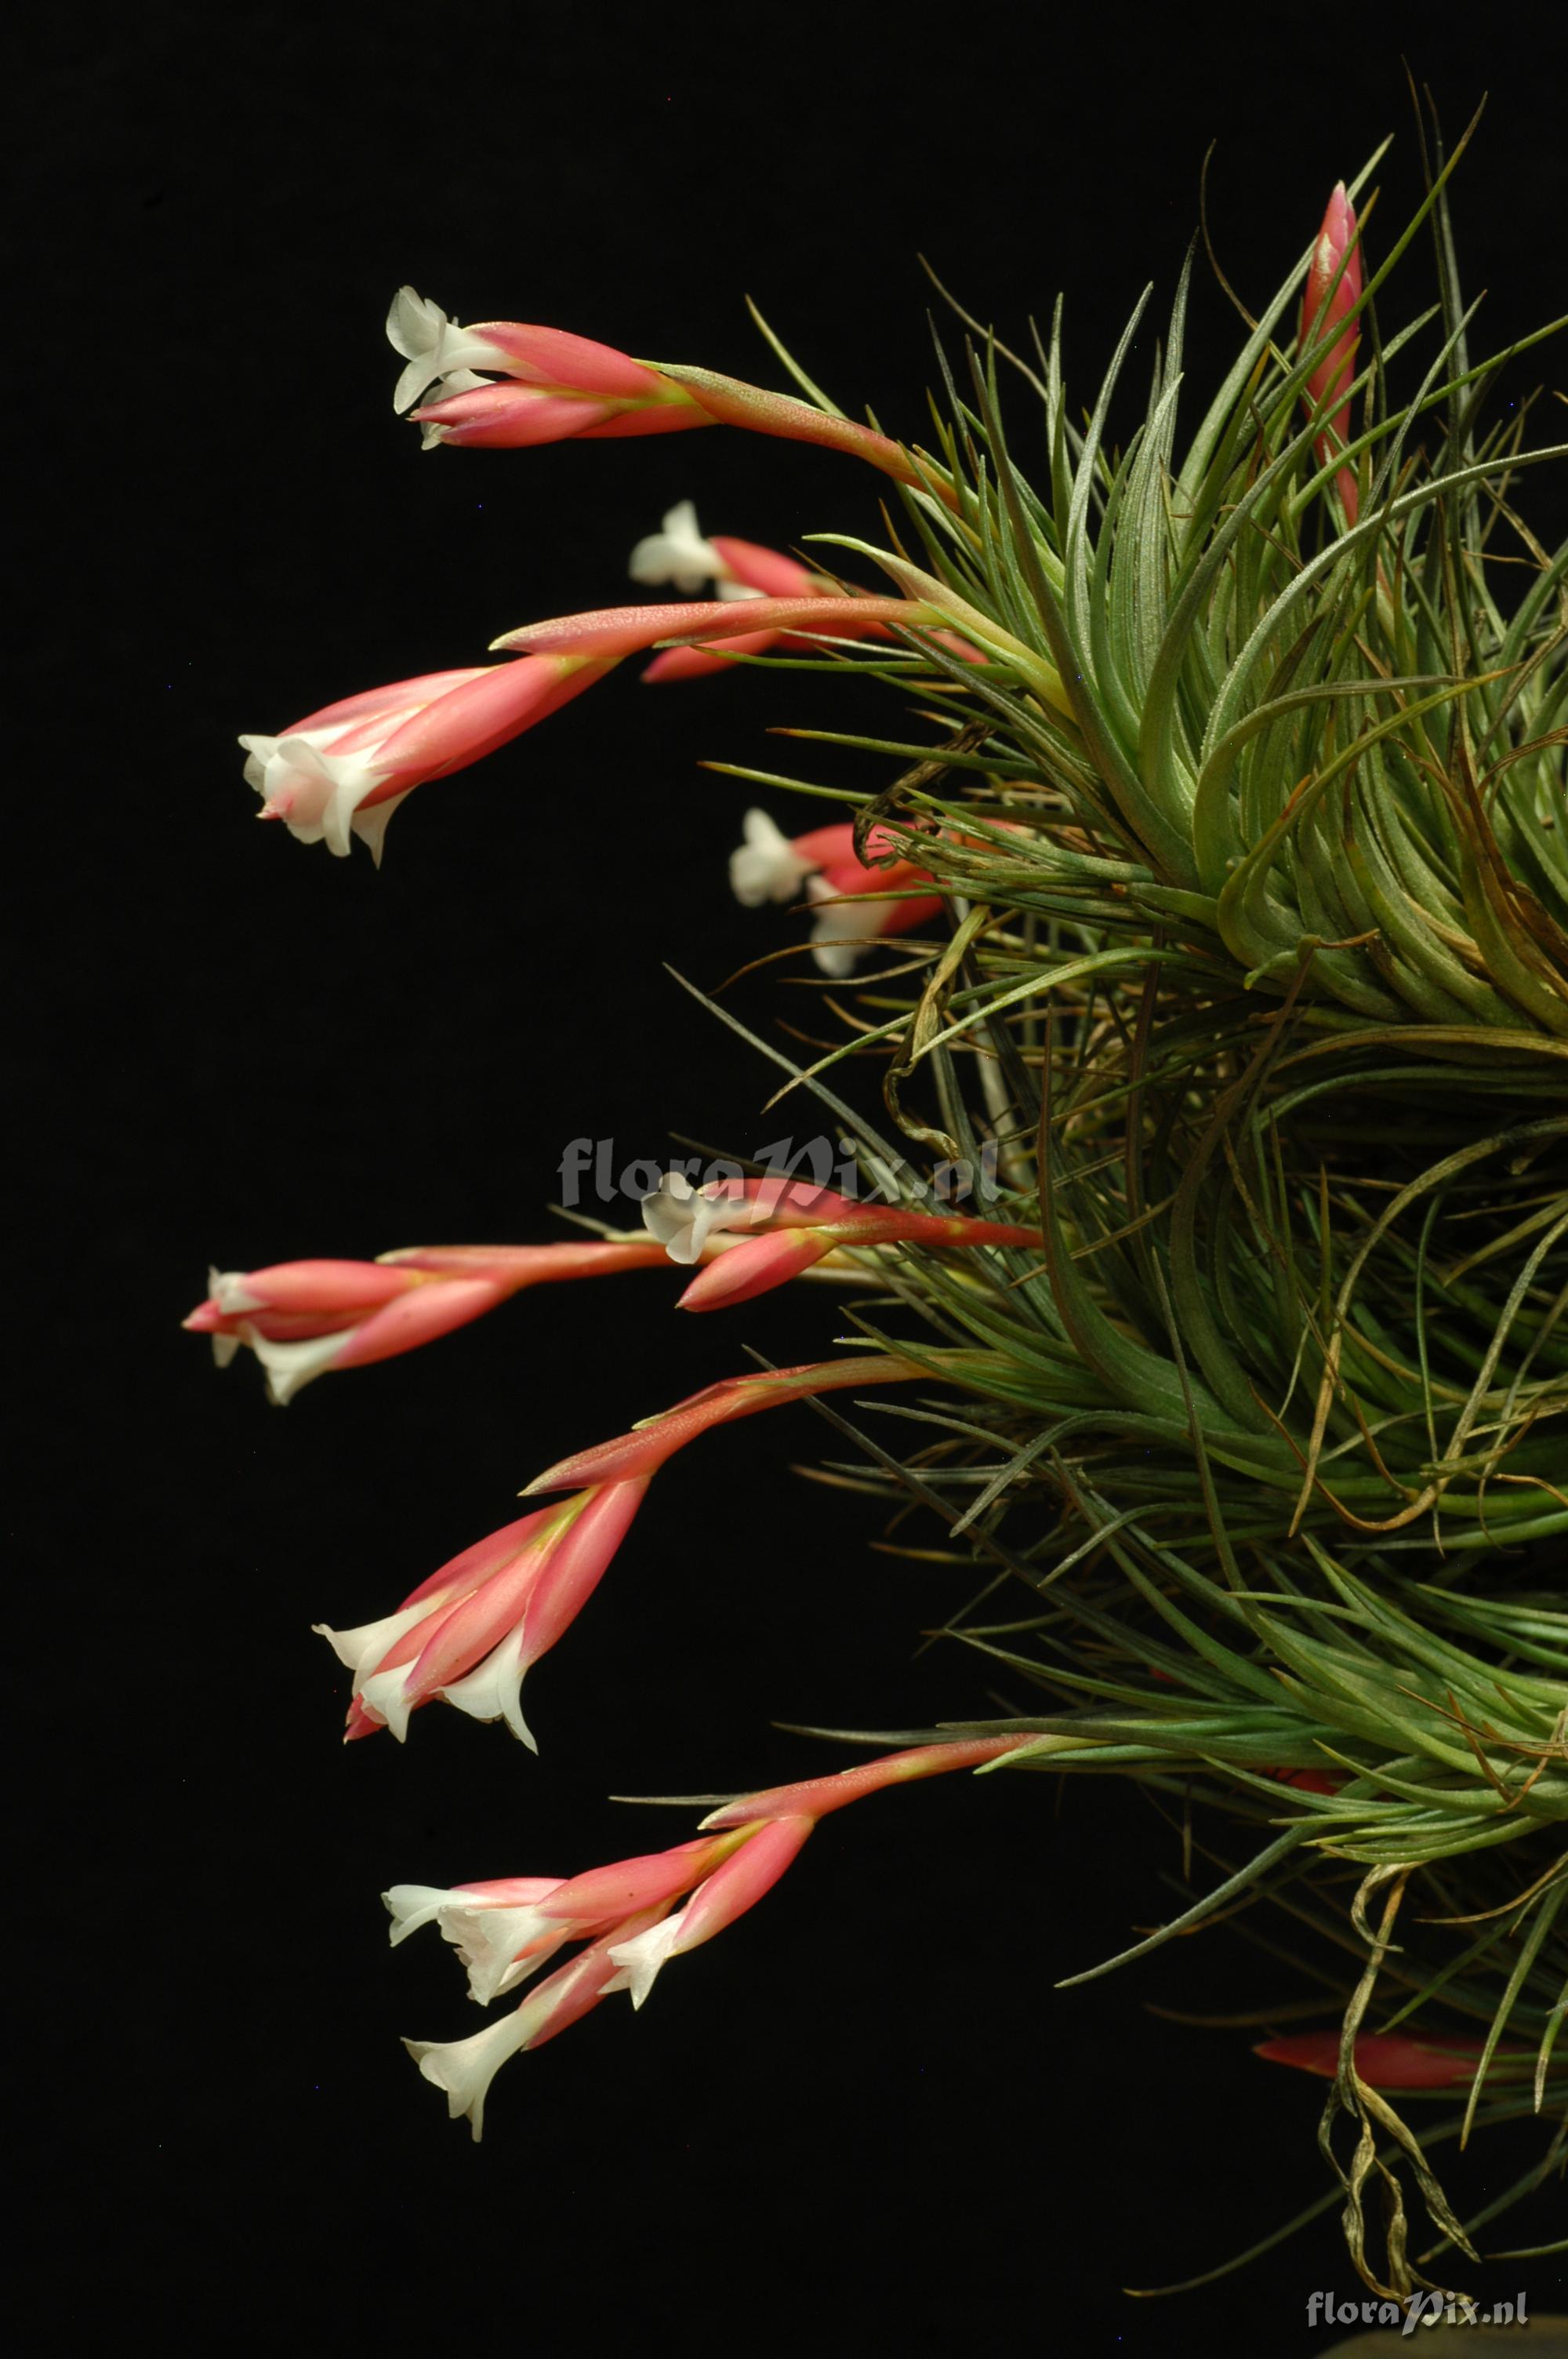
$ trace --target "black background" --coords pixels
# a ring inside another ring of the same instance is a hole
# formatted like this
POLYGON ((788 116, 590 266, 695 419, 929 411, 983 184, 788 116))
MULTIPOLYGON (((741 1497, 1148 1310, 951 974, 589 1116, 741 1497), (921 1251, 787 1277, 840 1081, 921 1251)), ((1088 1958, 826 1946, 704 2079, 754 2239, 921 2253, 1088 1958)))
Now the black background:
MULTIPOLYGON (((41 1972, 12 2040, 36 2083, 22 2126, 36 2321, 71 2335, 119 2315, 180 2340, 240 2328, 600 2347, 655 2335, 718 2352, 783 2335, 820 2349, 1308 2350, 1307 2295, 1354 2289, 1331 2217, 1241 2277, 1171 2305, 1120 2295, 1217 2263, 1318 2194, 1317 2083, 1281 2083, 1238 2033, 1172 2026, 1148 2006, 1265 2006, 1290 1977, 1222 1933, 1074 1993, 1052 1987, 1168 1911, 1177 1839, 1136 1793, 1016 1777, 885 1797, 831 1824, 755 1916, 668 1973, 643 2017, 615 2005, 498 2079, 477 2151, 395 2042, 476 2028, 455 1964, 429 1933, 390 1956, 377 1894, 386 1883, 574 1870, 687 1834, 693 1812, 626 1810, 605 1796, 757 1787, 844 1757, 772 1722, 890 1728, 991 1709, 984 1663, 916 1637, 959 1602, 941 1572, 870 1551, 878 1511, 791 1476, 834 1441, 802 1411, 714 1438, 667 1470, 598 1598, 528 1689, 542 1757, 446 1711, 341 1754, 342 1679, 308 1623, 367 1619, 496 1523, 537 1467, 741 1365, 819 1355, 838 1328, 831 1294, 806 1288, 708 1321, 673 1317, 663 1274, 531 1295, 449 1343, 267 1408, 249 1356, 221 1380, 178 1324, 205 1270, 430 1242, 545 1239, 566 1142, 611 1134, 619 1161, 668 1153, 673 1132, 743 1152, 784 1129, 764 1069, 664 974, 666 959, 705 988, 790 938, 790 917, 735 908, 723 873, 746 791, 694 766, 706 756, 866 781, 849 756, 768 738, 770 721, 888 728, 886 697, 793 673, 642 690, 632 666, 483 766, 418 792, 395 823, 383 873, 256 828, 233 741, 374 682, 473 660, 509 625, 627 598, 626 550, 685 495, 708 527, 786 546, 815 527, 875 532, 876 483, 832 455, 728 433, 429 458, 392 415, 384 305, 405 278, 460 317, 517 316, 778 383, 741 304, 747 292, 844 405, 918 436, 932 365, 918 254, 1006 334, 1066 288, 1070 380, 1085 402, 1146 278, 1169 300, 1212 139, 1211 223, 1228 275, 1257 304, 1312 234, 1329 188, 1391 129, 1386 221, 1413 208, 1419 179, 1401 46, 1457 132, 1489 82, 1492 102, 1456 197, 1464 259, 1496 344, 1562 301, 1561 43, 1517 16, 1499 62, 1474 17, 1093 16, 1065 37, 1046 13, 391 8, 351 22, 321 11, 156 9, 36 49, 20 77, 11 438, 39 525, 19 559, 37 646, 18 680, 23 1164, 39 1189, 14 1232, 15 1421, 39 1507, 15 1516, 13 1694, 27 1724, 23 1821, 38 1845, 16 1897, 41 1972)), ((787 965, 729 995, 759 1029, 816 1020, 787 965)), ((1232 324, 1201 266, 1191 374, 1206 387, 1232 324)), ((1497 2183, 1484 2154, 1457 2182, 1471 2204, 1497 2183)))

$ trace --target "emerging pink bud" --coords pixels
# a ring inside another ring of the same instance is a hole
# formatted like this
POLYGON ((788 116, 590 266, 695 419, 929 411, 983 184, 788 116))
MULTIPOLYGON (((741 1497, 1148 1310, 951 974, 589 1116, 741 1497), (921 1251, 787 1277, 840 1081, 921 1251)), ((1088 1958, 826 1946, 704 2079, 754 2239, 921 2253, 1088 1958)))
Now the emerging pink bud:
POLYGON ((422 783, 462 769, 510 741, 584 690, 612 666, 610 660, 541 656, 527 660, 423 676, 351 697, 308 715, 277 736, 243 735, 238 742, 246 752, 245 779, 263 798, 262 818, 283 821, 298 841, 326 842, 333 853, 346 856, 354 833, 366 842, 378 864, 390 815, 408 792, 422 783))
MULTIPOLYGON (((1302 309, 1300 342, 1303 353, 1316 347, 1355 308, 1362 294, 1362 264, 1357 218, 1342 181, 1331 196, 1309 267, 1302 309)), ((1304 395, 1309 410, 1315 412, 1353 380, 1359 332, 1354 322, 1334 340, 1308 376, 1304 395)), ((1320 464, 1326 465, 1348 440, 1349 403, 1347 398, 1327 417, 1314 447, 1320 464)), ((1355 524, 1358 511, 1358 491, 1353 469, 1340 468, 1336 483, 1348 524, 1355 524)))
POLYGON ((320 1260, 278 1265, 246 1273, 210 1271, 208 1298, 182 1323, 189 1331, 210 1334, 219 1365, 226 1365, 242 1345, 251 1348, 266 1371, 270 1397, 281 1405, 321 1373, 374 1363, 417 1347, 477 1318, 526 1287, 656 1265, 664 1256, 656 1243, 632 1238, 521 1247, 414 1247, 389 1254, 373 1263, 320 1260))
MULTIPOLYGON (((1461 2035, 1424 2039, 1398 2032, 1360 2035, 1355 2044, 1356 2072, 1371 2088, 1392 2091, 1440 2089, 1465 2084, 1472 2079, 1484 2045, 1481 2040, 1461 2035)), ((1327 2029, 1280 2036, 1254 2046, 1254 2054, 1330 2080, 1337 2075, 1342 2041, 1338 2030, 1327 2029)), ((1498 2050, 1489 2068, 1514 2076, 1530 2068, 1533 2060, 1523 2050, 1498 2050)))
POLYGON ((503 1719, 522 1742, 537 1750, 519 1709, 522 1680, 571 1624, 602 1578, 641 1503, 645 1479, 589 1488, 559 1506, 525 1516, 460 1554, 421 1584, 395 1613, 347 1632, 315 1625, 355 1677, 345 1742, 388 1725, 400 1742, 406 1737, 410 1712, 438 1696, 478 1719, 503 1719))

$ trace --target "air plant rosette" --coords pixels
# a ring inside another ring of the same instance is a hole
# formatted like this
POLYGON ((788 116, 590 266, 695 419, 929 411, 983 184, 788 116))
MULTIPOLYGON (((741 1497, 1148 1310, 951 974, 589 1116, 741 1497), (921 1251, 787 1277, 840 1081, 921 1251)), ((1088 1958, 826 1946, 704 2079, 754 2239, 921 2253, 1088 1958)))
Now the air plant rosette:
POLYGON ((633 578, 666 597, 509 630, 486 663, 371 690, 244 744, 265 817, 342 855, 360 835, 379 860, 390 816, 416 788, 493 753, 636 655, 665 682, 741 666, 857 672, 892 693, 885 733, 812 732, 864 757, 861 792, 732 766, 752 794, 730 880, 743 902, 809 900, 829 1039, 810 1063, 755 1044, 847 1141, 839 1171, 665 1179, 634 1230, 217 1274, 189 1325, 263 1361, 273 1394, 431 1342, 535 1285, 683 1264, 689 1310, 724 1310, 806 1278, 849 1321, 849 1347, 809 1365, 740 1373, 534 1477, 526 1512, 330 1643, 353 1676, 347 1736, 394 1735, 437 1700, 528 1735, 521 1688, 607 1576, 661 1464, 713 1427, 806 1399, 831 1419, 866 1487, 951 1563, 951 1635, 1023 1701, 1007 1716, 886 1733, 871 1760, 725 1804, 673 1849, 576 1873, 389 1892, 394 1940, 434 1923, 495 2016, 471 2038, 406 2044, 477 2137, 498 2069, 622 1990, 640 2007, 663 1968, 764 1898, 823 1816, 882 1788, 955 1770, 1123 1777, 1163 1798, 1189 1832, 1187 1902, 1101 1973, 1224 1918, 1267 1963, 1267 1984, 1232 1977, 1262 2058, 1323 2076, 1325 2188, 1367 2287, 1399 2300, 1496 2250, 1500 2216, 1563 2171, 1568 1615, 1560 1575, 1568 1489, 1568 815, 1563 772, 1568 549, 1547 552, 1524 515, 1532 468, 1568 452, 1527 442, 1526 403, 1492 420, 1487 397, 1522 345, 1478 361, 1455 270, 1445 158, 1433 130, 1422 204, 1397 234, 1366 242, 1378 158, 1344 188, 1182 440, 1184 276, 1130 439, 1108 440, 1141 306, 1087 413, 1067 398, 1060 317, 1023 358, 968 321, 946 351, 929 448, 847 418, 764 332, 797 390, 786 396, 515 321, 461 327, 406 288, 388 324, 425 444, 499 448, 722 427, 818 444, 879 472, 882 538, 815 533, 797 555, 701 532, 689 502, 634 549, 633 578), (1462 2219, 1436 2158, 1513 2120, 1540 2131, 1525 2172, 1462 2219), (1418 239, 1435 247, 1436 300, 1405 318, 1394 282, 1418 239), (1325 1959, 1280 1996, 1279 1972, 1311 1939, 1325 1959))

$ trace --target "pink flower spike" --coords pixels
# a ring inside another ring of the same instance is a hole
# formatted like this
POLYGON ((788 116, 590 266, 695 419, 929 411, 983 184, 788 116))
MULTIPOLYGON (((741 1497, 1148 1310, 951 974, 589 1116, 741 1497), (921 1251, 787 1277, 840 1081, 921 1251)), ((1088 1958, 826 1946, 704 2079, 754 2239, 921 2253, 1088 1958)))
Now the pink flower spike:
POLYGON ((525 1673, 563 1635, 602 1578, 641 1502, 646 1481, 636 1479, 593 1489, 505 1527, 440 1568, 391 1615, 346 1633, 315 1625, 355 1674, 347 1734, 350 1740, 385 1724, 403 1742, 412 1712, 438 1696, 478 1719, 503 1719, 520 1741, 537 1750, 521 1713, 520 1690, 525 1673))
POLYGON ((243 735, 246 780, 263 799, 263 818, 282 820, 299 841, 326 842, 333 853, 345 857, 355 833, 367 842, 379 864, 388 818, 405 796, 422 782, 465 768, 534 725, 600 679, 611 661, 557 657, 435 674, 339 701, 274 736, 243 735))
POLYGON ((585 1491, 568 1524, 548 1548, 534 1579, 510 1589, 489 1586, 435 1633, 408 1683, 419 1701, 438 1690, 445 1701, 481 1720, 504 1719, 514 1734, 534 1752, 538 1748, 521 1713, 520 1692, 524 1675, 564 1635, 597 1588, 629 1528, 645 1493, 647 1477, 635 1475, 585 1491))
POLYGON ((629 1432, 557 1463, 525 1486, 524 1496, 590 1484, 615 1483, 654 1473, 676 1451, 711 1428, 821 1392, 858 1386, 913 1381, 931 1372, 891 1354, 873 1354, 723 1380, 629 1432))
POLYGON ((722 375, 692 366, 662 364, 659 374, 687 393, 711 420, 778 438, 806 441, 863 459, 899 483, 931 490, 947 505, 957 506, 957 496, 943 481, 944 471, 933 462, 924 474, 916 458, 896 442, 873 429, 821 409, 798 398, 768 391, 722 375))
POLYGON ((537 1285, 615 1274, 627 1269, 657 1266, 664 1255, 646 1238, 635 1236, 565 1242, 526 1246, 421 1246, 400 1249, 378 1256, 375 1266, 419 1270, 445 1277, 481 1276, 506 1281, 514 1293, 537 1285))
MULTIPOLYGON (((1355 2071, 1369 2086, 1379 2090, 1407 2091, 1455 2087, 1472 2080, 1484 2046, 1480 2040, 1461 2035, 1426 2040, 1399 2033, 1361 2035, 1354 2044, 1355 2071)), ((1283 2063, 1329 2080, 1337 2076, 1342 2043, 1340 2031, 1326 2029, 1282 2036, 1254 2045, 1253 2052, 1267 2060, 1283 2063)), ((1489 2069, 1510 2068, 1515 2075, 1529 2069, 1533 2060, 1526 2050, 1498 2050, 1489 2069)))
POLYGON ((183 1322, 188 1330, 211 1335, 220 1364, 226 1364, 242 1344, 252 1347, 267 1370, 272 1397, 282 1402, 320 1373, 384 1360, 452 1331, 530 1286, 659 1265, 665 1257, 657 1243, 644 1236, 514 1247, 413 1247, 383 1256, 374 1263, 321 1260, 280 1265, 247 1273, 209 1273, 210 1295, 183 1322))
POLYGON ((722 1235, 734 1230, 757 1231, 766 1228, 819 1226, 853 1217, 858 1208, 848 1199, 826 1188, 773 1174, 717 1180, 696 1188, 682 1171, 672 1171, 642 1201, 643 1225, 673 1262, 687 1267, 708 1258, 722 1235))
POLYGON ((798 560, 783 552, 728 536, 713 536, 711 545, 720 562, 720 578, 765 596, 779 597, 839 595, 835 585, 817 576, 798 560))
POLYGON ((360 1263, 322 1261, 281 1265, 249 1273, 209 1273, 210 1297, 183 1322, 189 1330, 211 1334, 220 1364, 224 1364, 243 1344, 252 1349, 265 1369, 270 1397, 280 1406, 323 1372, 394 1356, 466 1323, 499 1304, 514 1288, 505 1279, 476 1271, 449 1281, 417 1269, 360 1263))
POLYGON ((705 1311, 739 1304, 778 1288, 827 1257, 835 1248, 834 1237, 810 1229, 785 1229, 747 1239, 730 1247, 702 1270, 678 1299, 677 1307, 693 1311, 705 1311))
POLYGON ((839 1772, 743 1797, 713 1811, 701 1823, 704 1831, 743 1827, 757 1820, 806 1816, 816 1820, 886 1788, 985 1765, 1016 1750, 1027 1740, 1017 1734, 956 1740, 906 1749, 839 1772))
POLYGON ((613 400, 670 400, 668 390, 655 370, 601 342, 555 328, 500 321, 475 323, 464 332, 483 340, 497 357, 491 364, 524 382, 556 388, 569 387, 577 394, 613 400))
POLYGON ((594 1936, 622 1926, 633 1914, 676 1898, 696 1886, 735 1850, 742 1836, 725 1834, 696 1838, 655 1854, 633 1856, 583 1872, 540 1897, 538 1916, 565 1926, 573 1937, 594 1936))
POLYGON ((662 1966, 672 1957, 688 1952, 724 1930, 762 1898, 793 1863, 816 1826, 814 1817, 777 1817, 745 1833, 743 1843, 699 1885, 687 1907, 645 1930, 612 1942, 607 1954, 622 1971, 605 1989, 628 1988, 635 2009, 642 2007, 662 1966))
POLYGON ((507 1571, 536 1571, 540 1551, 569 1518, 574 1502, 552 1510, 526 1514, 460 1553, 416 1587, 393 1613, 353 1629, 339 1630, 325 1625, 313 1625, 354 1675, 354 1690, 348 1715, 345 1743, 389 1724, 401 1741, 415 1701, 406 1695, 408 1670, 441 1626, 461 1603, 507 1571))
POLYGON ((387 321, 388 339, 406 363, 395 393, 394 407, 403 412, 434 385, 437 397, 414 409, 426 449, 444 440, 486 447, 515 447, 591 434, 659 431, 712 422, 685 392, 648 366, 609 346, 555 329, 510 321, 487 321, 464 328, 406 286, 395 297, 387 321))
MULTIPOLYGON (((1343 182, 1339 182, 1331 196, 1308 270, 1301 317, 1300 347, 1303 354, 1321 342, 1355 310, 1362 293, 1363 278, 1357 218, 1343 182)), ((1336 338, 1308 376, 1303 397, 1309 410, 1315 413, 1353 379, 1360 330, 1353 321, 1336 338)), ((1314 444, 1319 464, 1326 466, 1347 441, 1350 405, 1347 397, 1325 421, 1325 429, 1314 444)), ((1358 511, 1358 490, 1354 470, 1346 466, 1337 472, 1336 485, 1348 525, 1355 525, 1358 511)))
POLYGON ((760 630, 714 641, 708 646, 688 646, 664 649, 644 667, 640 676, 643 683, 655 684, 710 676, 730 668, 730 658, 740 656, 760 656, 779 644, 782 635, 776 631, 760 630))
MULTIPOLYGON (((599 610, 525 625, 500 636, 492 647, 539 658, 549 656, 614 661, 665 640, 713 641, 736 636, 739 617, 735 601, 654 603, 599 610)), ((842 600, 795 596, 744 601, 744 622, 749 628, 842 638, 861 636, 879 625, 895 625, 912 629, 929 628, 938 620, 937 609, 911 598, 887 595, 842 600)))

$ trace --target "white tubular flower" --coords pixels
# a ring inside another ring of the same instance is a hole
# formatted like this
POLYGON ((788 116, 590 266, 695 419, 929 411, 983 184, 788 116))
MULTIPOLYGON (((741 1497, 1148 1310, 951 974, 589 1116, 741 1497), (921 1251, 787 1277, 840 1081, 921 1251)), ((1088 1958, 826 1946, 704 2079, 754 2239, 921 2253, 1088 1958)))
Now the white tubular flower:
POLYGON ((572 1934, 572 1928, 531 1906, 505 1908, 449 1905, 457 1896, 448 1895, 438 1914, 442 1937, 456 1948, 460 1961, 468 1970, 470 1996, 482 2006, 527 1980, 572 1934))
POLYGON ((865 955, 869 945, 865 938, 875 930, 875 917, 865 907, 838 898, 833 886, 818 874, 806 879, 806 892, 808 901, 831 905, 818 908, 810 938, 814 959, 819 971, 836 980, 849 976, 865 955))
POLYGON ((758 1206, 743 1197, 725 1195, 711 1188, 696 1189, 683 1172, 667 1173, 657 1189, 643 1200, 643 1217, 649 1233, 665 1246, 669 1258, 682 1266, 696 1265, 710 1235, 715 1232, 752 1226, 758 1216, 758 1206))
POLYGON ((799 854, 769 815, 758 807, 743 815, 743 842, 730 856, 730 881, 736 898, 745 907, 758 907, 768 901, 783 904, 794 898, 802 882, 811 874, 814 864, 799 854))
POLYGON ((439 380, 442 397, 471 389, 484 380, 473 373, 477 369, 505 371, 508 358, 482 337, 470 334, 439 308, 406 285, 395 297, 386 321, 386 332, 395 351, 406 361, 394 393, 394 408, 399 414, 414 406, 427 386, 439 380))
POLYGON ((247 755, 244 779, 263 798, 264 805, 286 818, 290 832, 304 842, 326 841, 334 855, 346 856, 352 832, 358 832, 377 848, 394 804, 383 804, 356 822, 360 802, 389 774, 356 754, 335 758, 327 748, 347 729, 347 724, 279 737, 248 734, 238 739, 247 755))
POLYGON ((476 2144, 482 2136, 484 2102, 491 2082, 502 2065, 526 2045, 532 2028, 519 2009, 461 2041, 433 2043, 405 2038, 404 2045, 425 2078, 448 2093, 449 2118, 468 2117, 476 2144))
POLYGON ((719 595, 732 594, 741 586, 724 583, 725 567, 718 550, 700 535, 694 502, 686 499, 665 515, 660 532, 643 538, 633 549, 629 568, 631 578, 646 586, 672 585, 685 592, 697 592, 711 579, 720 582, 719 595))
POLYGON ((609 1956, 621 1971, 604 1988, 606 1993, 629 1990, 634 2009, 641 2009, 663 1965, 677 1951, 687 1911, 683 1909, 609 1951, 609 1956))

